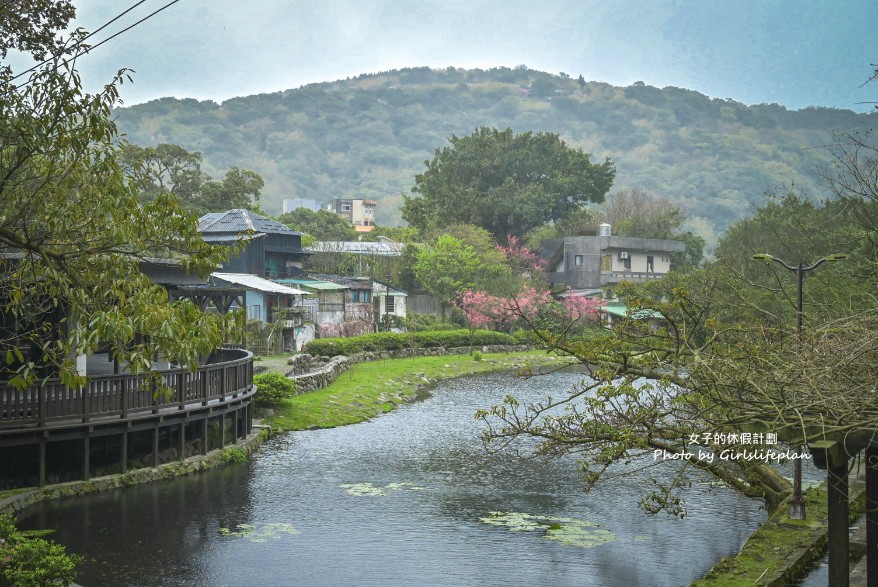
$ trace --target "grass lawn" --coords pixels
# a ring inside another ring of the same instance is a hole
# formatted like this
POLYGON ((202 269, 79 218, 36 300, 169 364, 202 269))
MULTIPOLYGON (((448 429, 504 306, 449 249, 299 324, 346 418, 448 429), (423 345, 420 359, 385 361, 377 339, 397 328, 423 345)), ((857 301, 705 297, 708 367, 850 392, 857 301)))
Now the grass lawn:
POLYGON ((463 375, 521 369, 536 365, 555 364, 562 365, 567 360, 538 351, 485 354, 479 362, 469 355, 457 355, 383 360, 360 363, 342 374, 328 387, 284 400, 265 421, 278 431, 333 427, 357 423, 393 410, 397 405, 412 400, 420 386, 463 375))

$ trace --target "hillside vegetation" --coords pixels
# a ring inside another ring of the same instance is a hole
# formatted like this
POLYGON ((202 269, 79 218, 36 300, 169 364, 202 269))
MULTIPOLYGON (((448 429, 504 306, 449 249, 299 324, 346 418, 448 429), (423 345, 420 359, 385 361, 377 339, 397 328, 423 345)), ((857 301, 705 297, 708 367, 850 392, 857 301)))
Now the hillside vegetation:
POLYGON ((665 196, 683 206, 700 230, 721 229, 736 219, 749 215, 765 191, 794 184, 799 192, 818 198, 824 195, 816 169, 830 160, 825 145, 831 141, 833 131, 862 132, 874 125, 877 116, 830 108, 808 108, 794 112, 776 104, 748 106, 674 87, 660 89, 639 83, 624 88, 516 67, 479 70, 413 68, 367 75, 342 81, 314 84, 286 91, 215 102, 168 98, 117 110, 118 126, 130 142, 147 147, 170 142, 203 154, 205 170, 217 177, 233 166, 256 170, 265 180, 261 206, 269 212, 280 213, 282 198, 300 196, 326 201, 333 197, 358 197, 378 199, 377 219, 380 224, 400 225, 401 192, 408 193, 436 148, 446 146, 449 135, 467 135, 480 126, 556 132, 571 146, 584 149, 596 162, 610 156, 618 168, 614 188, 637 188, 665 196))

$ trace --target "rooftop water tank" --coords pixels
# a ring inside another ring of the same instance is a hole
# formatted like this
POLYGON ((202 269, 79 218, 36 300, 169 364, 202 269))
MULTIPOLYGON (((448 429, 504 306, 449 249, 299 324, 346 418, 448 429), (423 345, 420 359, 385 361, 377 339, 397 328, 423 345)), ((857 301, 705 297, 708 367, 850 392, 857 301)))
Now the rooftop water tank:
POLYGON ((606 223, 601 223, 599 226, 599 235, 602 236, 611 236, 612 232, 611 231, 611 225, 606 223))

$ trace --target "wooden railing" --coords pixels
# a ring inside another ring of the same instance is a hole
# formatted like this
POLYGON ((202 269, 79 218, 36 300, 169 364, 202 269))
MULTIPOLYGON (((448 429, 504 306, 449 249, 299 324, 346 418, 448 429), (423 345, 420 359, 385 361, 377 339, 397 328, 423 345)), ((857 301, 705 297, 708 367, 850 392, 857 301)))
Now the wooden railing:
POLYGON ((203 365, 195 372, 180 368, 137 375, 126 374, 90 377, 84 387, 68 387, 56 379, 45 380, 32 387, 19 389, 0 383, 0 425, 3 429, 42 427, 129 418, 178 410, 184 410, 243 397, 253 392, 253 355, 247 350, 226 348, 217 351, 211 363, 203 365))

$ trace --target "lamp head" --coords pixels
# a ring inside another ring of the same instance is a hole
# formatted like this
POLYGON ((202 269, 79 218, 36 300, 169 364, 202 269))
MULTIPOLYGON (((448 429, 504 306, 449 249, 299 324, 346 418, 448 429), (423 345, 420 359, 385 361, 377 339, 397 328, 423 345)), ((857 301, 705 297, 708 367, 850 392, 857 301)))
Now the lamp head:
POLYGON ((774 260, 774 257, 772 255, 761 253, 763 254, 754 254, 751 258, 755 260, 770 261, 774 260))
POLYGON ((829 255, 824 259, 827 261, 837 261, 849 259, 849 255, 844 253, 836 253, 838 254, 833 254, 829 255))

